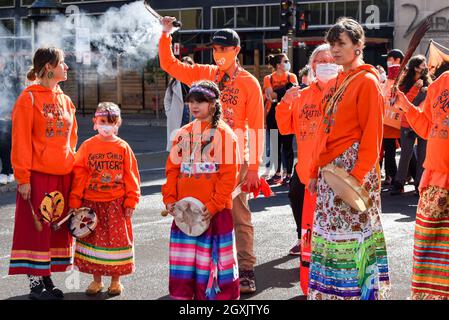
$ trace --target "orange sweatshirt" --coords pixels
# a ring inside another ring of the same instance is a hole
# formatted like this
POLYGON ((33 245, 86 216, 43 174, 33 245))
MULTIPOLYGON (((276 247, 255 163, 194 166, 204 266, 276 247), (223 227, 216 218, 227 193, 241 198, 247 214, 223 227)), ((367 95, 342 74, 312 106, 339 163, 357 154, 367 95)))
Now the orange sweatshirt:
POLYGON ((427 139, 427 148, 425 161, 423 167, 427 170, 431 170, 440 173, 449 174, 449 71, 447 71, 428 87, 427 96, 423 104, 422 112, 419 108, 412 108, 405 114, 409 123, 415 132, 424 139, 427 139))
POLYGON ((288 82, 289 81, 294 84, 298 86, 298 81, 296 76, 294 73, 286 72, 285 72, 280 76, 275 72, 273 72, 273 73, 264 77, 263 87, 263 91, 265 91, 265 89, 270 87, 274 89, 285 86, 288 82))
POLYGON ((83 142, 76 154, 75 164, 73 170, 73 179, 69 202, 70 208, 79 208, 82 204, 83 199, 99 202, 105 202, 124 197, 124 207, 131 208, 135 208, 139 201, 140 195, 140 179, 138 168, 137 161, 131 148, 128 143, 119 138, 114 141, 102 141, 97 135, 83 142))
POLYGON ((350 173, 361 183, 367 173, 371 170, 378 160, 383 132, 384 99, 379 84, 379 76, 375 68, 367 63, 348 72, 341 72, 337 79, 337 88, 331 86, 329 90, 337 90, 346 77, 363 70, 367 71, 350 82, 343 95, 337 105, 337 109, 336 113, 333 117, 334 121, 329 134, 324 133, 324 126, 319 130, 317 140, 317 148, 314 153, 314 157, 311 172, 311 178, 317 178, 318 174, 318 168, 324 166, 332 161, 340 155, 353 144, 358 141, 360 142, 357 161, 353 169, 350 173))
POLYGON ((316 142, 316 136, 318 127, 322 119, 323 113, 321 107, 323 96, 323 89, 320 89, 315 81, 311 85, 300 91, 299 97, 294 100, 290 105, 286 104, 282 99, 276 109, 276 119, 280 133, 284 135, 291 134, 295 134, 298 148, 298 162, 296 166, 296 170, 302 183, 307 186, 309 182, 311 160, 310 151, 314 149, 316 142))
POLYGON ((19 184, 26 184, 30 182, 31 171, 35 171, 55 175, 62 175, 69 174, 72 170, 77 140, 77 125, 75 113, 76 109, 71 100, 58 86, 54 91, 41 85, 31 85, 22 92, 16 102, 12 114, 12 152, 11 159, 15 177, 19 184))
POLYGON ((209 123, 196 120, 180 128, 166 163, 166 173, 167 181, 162 187, 163 200, 166 205, 177 201, 185 197, 195 197, 203 203, 212 215, 226 208, 232 209, 232 198, 231 194, 236 185, 239 168, 239 153, 237 145, 237 138, 228 125, 221 119, 216 129, 212 133, 209 123), (193 142, 191 137, 193 134, 193 142))
MULTIPOLYGON (((395 80, 391 79, 389 79, 382 84, 381 85, 382 93, 384 98, 385 104, 390 104, 391 89, 393 85, 395 80)), ((384 125, 383 130, 383 138, 386 139, 396 139, 400 138, 400 129, 395 128, 387 125, 384 125)))
MULTIPOLYGON (((232 81, 232 75, 222 91, 220 98, 223 109, 223 113, 222 118, 234 131, 237 135, 239 143, 240 151, 246 161, 249 161, 249 170, 253 171, 257 171, 261 162, 264 146, 264 111, 262 93, 258 80, 246 70, 240 68, 240 71, 236 77, 235 81, 232 81), (250 130, 250 144, 248 147, 248 127, 250 130)), ((159 47, 159 56, 161 68, 175 78, 180 81, 190 86, 194 82, 201 80, 210 80, 217 83, 222 79, 224 72, 220 71, 216 65, 207 65, 199 64, 191 65, 181 62, 174 56, 171 48, 172 42, 171 36, 164 32, 160 38, 159 47)))

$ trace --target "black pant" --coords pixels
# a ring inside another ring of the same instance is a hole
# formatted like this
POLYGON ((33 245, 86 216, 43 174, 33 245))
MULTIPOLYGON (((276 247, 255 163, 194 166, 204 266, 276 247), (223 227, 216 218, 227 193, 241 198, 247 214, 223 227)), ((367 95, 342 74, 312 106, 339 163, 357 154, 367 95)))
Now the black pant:
POLYGON ((299 178, 297 173, 295 169, 293 175, 290 181, 288 197, 289 197, 291 206, 297 229, 296 228, 298 239, 301 239, 302 220, 303 202, 304 202, 305 186, 299 179, 299 178))
POLYGON ((11 157, 11 132, 5 132, 0 130, 0 159, 2 162, 2 174, 12 174, 11 157))
POLYGON ((277 168, 276 173, 281 173, 281 163, 284 170, 287 174, 291 175, 293 170, 294 155, 293 148, 293 141, 294 135, 281 135, 279 132, 278 137, 278 164, 277 168))
POLYGON ((394 179, 395 176, 397 172, 397 167, 395 158, 396 154, 396 139, 394 138, 385 138, 383 139, 384 155, 385 169, 386 175, 394 179))

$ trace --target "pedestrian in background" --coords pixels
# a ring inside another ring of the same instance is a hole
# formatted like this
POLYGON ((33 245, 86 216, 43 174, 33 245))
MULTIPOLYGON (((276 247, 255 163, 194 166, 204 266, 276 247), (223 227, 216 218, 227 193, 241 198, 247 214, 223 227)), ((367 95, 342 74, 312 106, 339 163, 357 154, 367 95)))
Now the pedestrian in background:
MULTIPOLYGON (((414 146, 417 139, 417 146, 416 150, 417 157, 416 172, 414 176, 415 193, 419 195, 419 185, 423 170, 423 165, 426 154, 426 140, 416 134, 409 124, 406 117, 402 117, 401 126, 401 155, 393 187, 391 191, 391 195, 401 195, 404 191, 404 187, 407 177, 410 161, 414 153, 414 146)), ((407 66, 407 71, 399 83, 399 87, 402 92, 407 95, 407 99, 412 102, 415 106, 419 106, 424 100, 427 94, 428 86, 432 83, 425 57, 420 54, 411 58, 407 66)))
MULTIPOLYGON (((164 98, 164 106, 167 119, 167 143, 166 150, 170 151, 173 141, 173 137, 176 135, 176 131, 183 126, 193 120, 188 107, 184 100, 189 91, 189 86, 181 82, 174 78, 172 78, 167 87, 164 98)), ((190 65, 194 64, 193 58, 186 56, 180 60, 190 65)))

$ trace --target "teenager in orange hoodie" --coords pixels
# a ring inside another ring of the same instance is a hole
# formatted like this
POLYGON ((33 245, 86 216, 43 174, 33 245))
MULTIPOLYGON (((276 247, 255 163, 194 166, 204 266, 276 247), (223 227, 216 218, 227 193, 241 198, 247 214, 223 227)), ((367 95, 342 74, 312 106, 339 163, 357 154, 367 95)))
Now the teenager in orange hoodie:
MULTIPOLYGON (((201 64, 189 65, 181 62, 175 58, 171 49, 172 40, 170 34, 174 30, 172 23, 176 18, 164 17, 162 21, 163 31, 159 44, 159 56, 161 68, 175 78, 188 85, 198 80, 210 80, 218 84, 221 91, 220 101, 223 107, 223 119, 234 131, 238 137, 239 149, 244 161, 239 173, 239 182, 244 182, 250 191, 260 186, 258 171, 264 148, 264 115, 262 93, 257 79, 247 71, 242 68, 238 62, 237 55, 240 50, 240 39, 237 33, 230 29, 223 29, 216 32, 212 37, 213 56, 217 65, 205 65, 201 64), (250 136, 249 142, 247 136, 248 132, 250 136)), ((248 193, 243 192, 233 199, 233 215, 240 272, 241 293, 254 293, 256 290, 254 270, 256 259, 254 252, 254 230, 248 203, 248 193)))
POLYGON ((309 185, 309 190, 317 193, 317 198, 312 237, 312 250, 308 299, 385 299, 389 291, 389 279, 386 249, 380 217, 380 174, 378 159, 382 136, 384 101, 379 84, 379 74, 373 66, 365 64, 362 59, 365 37, 362 26, 353 19, 341 18, 327 33, 326 40, 330 45, 335 62, 343 67, 343 71, 338 74, 335 85, 329 89, 333 94, 324 106, 324 116, 318 131, 316 148, 312 161, 309 185), (373 206, 365 212, 357 212, 339 198, 317 170, 330 163, 343 168, 368 190, 373 206))
MULTIPOLYGON (((298 86, 298 81, 296 75, 289 72, 291 66, 286 53, 267 56, 267 61, 275 71, 272 74, 265 76, 263 87, 264 97, 266 100, 265 106, 266 118, 266 143, 267 155, 269 158, 270 130, 278 130, 276 121, 276 107, 278 103, 289 88, 294 85, 298 86)), ((293 170, 294 153, 293 148, 293 134, 284 135, 278 133, 277 146, 277 165, 275 174, 267 182, 270 184, 289 184, 293 170), (281 164, 283 168, 283 172, 281 175, 281 164)), ((269 174, 269 166, 267 171, 264 175, 269 174)))
POLYGON ((209 227, 200 236, 191 236, 184 233, 173 221, 170 236, 170 264, 169 291, 172 298, 186 300, 215 300, 232 300, 240 298, 238 272, 235 247, 232 212, 232 192, 236 186, 238 171, 238 152, 237 139, 231 128, 221 119, 221 105, 219 100, 220 92, 216 84, 210 81, 201 81, 193 84, 185 99, 195 120, 180 129, 167 161, 166 170, 167 181, 162 188, 163 200, 169 212, 174 215, 173 209, 176 202, 187 197, 194 197, 202 203, 204 220, 210 221, 209 227))
POLYGON ((414 242, 412 284, 412 299, 426 299, 449 300, 449 256, 447 243, 449 235, 449 221, 448 217, 449 201, 449 72, 445 72, 434 82, 428 88, 427 95, 422 108, 415 107, 403 92, 398 92, 398 102, 404 110, 409 124, 420 137, 427 140, 427 147, 423 173, 419 187, 421 195, 417 209, 414 242))
MULTIPOLYGON (((75 114, 75 107, 69 97, 64 94, 58 84, 67 79, 67 66, 64 61, 64 54, 59 48, 38 48, 33 58, 33 66, 28 73, 28 80, 38 82, 26 88, 19 97, 12 112, 12 161, 15 177, 18 183, 14 232, 10 263, 9 274, 27 274, 30 281, 30 299, 42 299, 63 298, 62 290, 55 287, 50 276, 52 272, 64 272, 72 265, 72 238, 65 227, 55 231, 41 219, 43 231, 37 231, 33 221, 31 206, 38 215, 40 203, 48 192, 59 191, 67 201, 68 199, 77 138, 77 126, 75 114)), ((61 218, 67 213, 68 206, 66 200, 61 218)))
POLYGON ((310 166, 311 162, 310 151, 314 148, 316 135, 318 126, 321 121, 323 114, 321 107, 324 91, 329 82, 337 75, 338 69, 330 52, 330 48, 328 44, 324 44, 317 47, 311 55, 309 61, 311 80, 310 85, 304 89, 300 90, 300 87, 295 87, 288 90, 276 108, 276 119, 279 130, 281 134, 295 134, 298 148, 298 161, 295 167, 295 171, 289 185, 289 197, 297 229, 298 240, 290 250, 290 255, 301 255, 301 250, 300 246, 302 213, 305 188, 309 182, 310 166))
POLYGON ((86 291, 86 295, 97 295, 103 288, 102 276, 111 276, 111 284, 108 290, 108 294, 113 296, 122 294, 123 286, 120 281, 121 276, 131 274, 134 270, 134 255, 132 225, 131 218, 140 198, 140 178, 136 159, 132 150, 128 144, 117 136, 118 130, 122 122, 120 110, 116 104, 109 102, 103 102, 98 105, 94 119, 94 130, 98 130, 98 134, 84 142, 80 147, 76 155, 73 171, 73 180, 69 205, 71 209, 86 207, 93 209, 97 216, 97 225, 94 231, 86 237, 77 240, 75 250, 75 264, 79 271, 93 275, 93 280, 86 291))

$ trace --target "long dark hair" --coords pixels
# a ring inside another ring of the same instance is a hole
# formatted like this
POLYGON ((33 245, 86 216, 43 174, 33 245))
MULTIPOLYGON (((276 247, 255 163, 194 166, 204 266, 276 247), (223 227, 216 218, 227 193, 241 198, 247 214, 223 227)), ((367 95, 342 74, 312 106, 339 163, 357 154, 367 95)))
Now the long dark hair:
POLYGON ((194 101, 199 103, 206 102, 210 103, 214 103, 215 110, 212 116, 212 127, 216 128, 220 119, 222 112, 222 107, 220 101, 220 91, 218 87, 214 82, 207 80, 203 80, 194 83, 191 88, 191 90, 185 99, 185 102, 189 102, 194 101), (203 92, 195 90, 195 87, 203 88, 213 93, 215 97, 212 97, 203 92))
MULTIPOLYGON (((400 81, 399 86, 402 92, 408 93, 413 86, 416 82, 415 77, 416 73, 415 68, 419 68, 422 63, 426 61, 426 57, 422 55, 417 55, 412 57, 409 61, 407 65, 407 71, 400 81)), ((428 87, 432 82, 432 80, 427 69, 427 73, 421 74, 419 79, 423 80, 423 87, 428 87)))
POLYGON ((275 71, 277 66, 277 65, 281 63, 284 57, 286 57, 288 56, 284 53, 281 53, 277 54, 271 54, 267 56, 266 61, 275 71))

